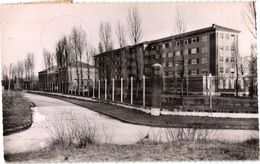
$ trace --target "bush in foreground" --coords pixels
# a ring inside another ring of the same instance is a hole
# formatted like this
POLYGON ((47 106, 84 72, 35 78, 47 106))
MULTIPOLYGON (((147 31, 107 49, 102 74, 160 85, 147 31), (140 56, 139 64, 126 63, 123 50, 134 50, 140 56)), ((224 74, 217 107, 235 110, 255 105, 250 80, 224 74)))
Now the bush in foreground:
POLYGON ((54 121, 49 122, 49 126, 48 128, 50 135, 51 133, 51 138, 47 141, 49 145, 54 148, 64 149, 73 148, 84 148, 91 144, 95 144, 96 127, 94 123, 89 120, 86 116, 82 116, 75 114, 71 112, 67 112, 65 113, 64 113, 60 116, 58 116, 53 119, 54 121))
POLYGON ((3 120, 4 134, 15 132, 16 131, 12 131, 12 129, 16 129, 25 125, 31 125, 32 121, 32 116, 31 105, 29 101, 19 92, 15 92, 11 91, 11 92, 4 91, 2 94, 3 114, 3 120))

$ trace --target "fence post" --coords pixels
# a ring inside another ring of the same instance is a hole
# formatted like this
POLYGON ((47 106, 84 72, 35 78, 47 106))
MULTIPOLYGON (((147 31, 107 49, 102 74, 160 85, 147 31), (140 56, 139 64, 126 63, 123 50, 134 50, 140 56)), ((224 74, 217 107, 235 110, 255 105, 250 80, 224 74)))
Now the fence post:
POLYGON ((95 98, 95 79, 93 79, 93 96, 91 97, 95 98))
POLYGON ((112 80, 112 101, 114 101, 114 77, 112 80))
POLYGON ((85 96, 85 92, 84 89, 85 89, 83 84, 83 91, 82 89, 83 93, 83 96, 85 96))
POLYGON ((98 80, 98 99, 100 99, 100 80, 98 80))
POLYGON ((107 100, 107 79, 105 79, 105 100, 107 100))
POLYGON ((131 104, 133 104, 133 77, 131 77, 131 104))
POLYGON ((143 105, 145 108, 145 76, 143 74, 143 105))
POLYGON ((58 80, 57 83, 57 93, 59 93, 60 85, 59 87, 60 82, 58 80))
POLYGON ((210 103, 210 110, 212 113, 212 76, 210 73, 208 77, 209 79, 209 89, 210 103))
POLYGON ((121 78, 121 103, 123 103, 123 78, 121 78))

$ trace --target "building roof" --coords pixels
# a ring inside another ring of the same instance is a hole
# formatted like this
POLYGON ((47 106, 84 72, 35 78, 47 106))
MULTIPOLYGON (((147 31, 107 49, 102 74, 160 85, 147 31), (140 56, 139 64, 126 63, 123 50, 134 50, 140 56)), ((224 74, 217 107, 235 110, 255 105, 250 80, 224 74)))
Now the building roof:
POLYGON ((83 62, 78 61, 74 63, 72 63, 71 67, 76 67, 76 65, 80 66, 82 64, 83 69, 84 68, 89 68, 87 67, 92 68, 94 68, 94 66, 83 62))
POLYGON ((93 57, 103 55, 109 53, 119 51, 122 49, 126 48, 130 48, 136 46, 146 44, 151 44, 160 42, 164 42, 176 39, 178 39, 191 36, 200 34, 213 31, 225 31, 237 33, 240 33, 240 31, 226 27, 214 24, 212 24, 212 26, 196 30, 187 32, 181 34, 173 35, 171 36, 158 39, 149 41, 145 41, 141 43, 134 45, 130 45, 120 48, 105 52, 96 55, 93 57))
POLYGON ((150 41, 149 40, 150 45, 152 43, 156 43, 162 41, 166 41, 175 39, 179 39, 185 37, 187 37, 200 34, 213 31, 225 31, 237 33, 240 33, 240 31, 233 29, 221 26, 214 24, 212 24, 212 26, 196 30, 183 33, 163 38, 150 41))

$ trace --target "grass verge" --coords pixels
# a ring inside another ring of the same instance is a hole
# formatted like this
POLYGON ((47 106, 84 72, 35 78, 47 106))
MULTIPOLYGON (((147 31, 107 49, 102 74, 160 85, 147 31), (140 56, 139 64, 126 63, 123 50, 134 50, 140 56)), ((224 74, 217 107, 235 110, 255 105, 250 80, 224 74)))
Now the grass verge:
POLYGON ((11 91, 11 92, 4 91, 2 94, 3 114, 3 123, 4 135, 7 135, 21 130, 29 127, 32 123, 32 116, 31 105, 29 101, 25 98, 23 96, 20 92, 15 92, 11 91))
POLYGON ((169 143, 164 143, 152 142, 148 141, 131 145, 97 144, 92 144, 87 147, 83 148, 67 149, 60 149, 48 148, 36 152, 32 152, 15 154, 5 154, 5 160, 9 162, 21 161, 32 162, 76 162, 103 161, 170 161, 205 160, 255 160, 259 159, 259 149, 258 140, 249 140, 242 143, 227 143, 216 141, 207 141, 206 140, 193 142, 194 141, 177 141, 169 143))

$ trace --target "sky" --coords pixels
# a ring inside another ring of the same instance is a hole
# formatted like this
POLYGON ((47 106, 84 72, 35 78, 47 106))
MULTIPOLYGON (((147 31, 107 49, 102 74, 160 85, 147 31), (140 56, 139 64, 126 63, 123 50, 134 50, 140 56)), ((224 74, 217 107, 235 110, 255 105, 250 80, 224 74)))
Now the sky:
MULTIPOLYGON (((101 3, 69 4, 35 4, 13 5, 0 5, 0 21, 1 43, 1 65, 9 66, 10 63, 16 64, 18 60, 23 60, 28 52, 34 53, 36 61, 35 68, 35 74, 44 68, 42 51, 44 47, 51 52, 55 52, 55 45, 60 38, 64 35, 69 35, 73 26, 81 26, 86 32, 88 41, 97 48, 99 38, 98 31, 100 22, 104 21, 108 21, 112 24, 114 49, 119 47, 116 41, 115 28, 116 23, 119 19, 126 27, 127 23, 127 10, 135 5, 138 9, 142 22, 142 31, 143 29, 142 41, 147 41, 169 36, 174 34, 174 20, 176 9, 181 10, 184 14, 187 25, 187 31, 190 31, 211 26, 213 23, 219 25, 236 29, 241 31, 239 38, 239 48, 240 54, 244 56, 250 54, 251 35, 242 18, 241 13, 246 10, 247 2, 180 2, 160 3, 101 3)), ((127 44, 131 44, 129 40, 127 44)))

